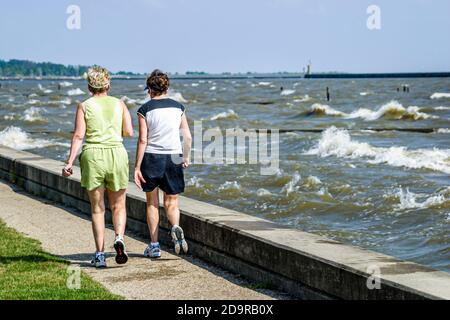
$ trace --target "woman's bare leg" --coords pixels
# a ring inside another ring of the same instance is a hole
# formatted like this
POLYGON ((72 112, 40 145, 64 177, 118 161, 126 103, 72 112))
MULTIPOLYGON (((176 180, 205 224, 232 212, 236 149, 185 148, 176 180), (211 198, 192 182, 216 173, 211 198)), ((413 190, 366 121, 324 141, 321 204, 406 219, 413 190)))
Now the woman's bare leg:
POLYGON ((179 226, 180 220, 180 211, 178 205, 178 195, 170 195, 164 194, 164 205, 167 217, 171 226, 179 226))
POLYGON ((172 228, 171 230, 171 234, 174 245, 175 253, 180 254, 182 249, 186 254, 188 251, 188 245, 185 239, 184 232, 180 225, 180 213, 178 199, 179 199, 178 195, 172 195, 164 194, 164 205, 168 220, 172 228))
POLYGON ((121 190, 117 192, 113 192, 109 190, 107 190, 110 207, 112 212, 112 216, 115 233, 116 237, 119 236, 123 237, 125 233, 126 225, 126 190, 121 190))
POLYGON ((104 252, 104 244, 105 222, 105 215, 104 192, 105 191, 103 188, 99 188, 88 192, 91 205, 92 219, 92 226, 95 242, 97 252, 104 252))
POLYGON ((146 193, 147 199, 147 221, 150 235, 152 243, 157 243, 158 241, 159 218, 159 189, 157 188, 152 192, 146 193))

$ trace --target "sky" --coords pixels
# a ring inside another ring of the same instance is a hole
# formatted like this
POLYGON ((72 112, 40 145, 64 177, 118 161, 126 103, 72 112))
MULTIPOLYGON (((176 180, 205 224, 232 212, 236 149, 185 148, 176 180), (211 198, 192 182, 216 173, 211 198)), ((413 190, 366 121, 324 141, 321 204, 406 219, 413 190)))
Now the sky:
POLYGON ((122 70, 146 73, 157 67, 168 72, 204 71, 212 73, 231 72, 301 72, 310 59, 312 63, 312 70, 318 72, 334 71, 349 72, 383 72, 450 71, 450 0, 233 0, 53 0, 0 0, 0 59, 24 59, 41 62, 45 61, 77 65, 102 65, 115 72, 122 70), (66 12, 69 5, 77 5, 80 9, 80 29, 67 29, 67 21, 71 15, 66 12), (380 10, 380 29, 370 30, 367 26, 367 21, 373 15, 366 12, 370 5, 376 5, 380 10))

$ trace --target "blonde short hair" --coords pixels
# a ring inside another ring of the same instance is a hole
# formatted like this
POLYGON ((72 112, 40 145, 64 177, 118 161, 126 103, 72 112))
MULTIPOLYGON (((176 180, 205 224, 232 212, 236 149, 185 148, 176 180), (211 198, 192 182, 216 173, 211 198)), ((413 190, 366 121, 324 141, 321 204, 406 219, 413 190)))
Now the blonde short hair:
POLYGON ((92 93, 100 93, 108 90, 110 86, 110 75, 107 69, 104 68, 99 66, 94 66, 90 68, 89 69, 86 76, 86 78, 88 83, 89 89, 92 93))

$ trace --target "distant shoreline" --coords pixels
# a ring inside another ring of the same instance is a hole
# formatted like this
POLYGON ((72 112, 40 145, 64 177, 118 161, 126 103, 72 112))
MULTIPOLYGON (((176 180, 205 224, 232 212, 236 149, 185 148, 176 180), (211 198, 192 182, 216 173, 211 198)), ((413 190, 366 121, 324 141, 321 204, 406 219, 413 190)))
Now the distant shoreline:
MULTIPOLYGON (((271 74, 229 75, 171 75, 171 79, 176 80, 260 80, 269 79, 273 80, 282 79, 367 79, 373 79, 418 78, 450 78, 450 72, 416 72, 414 73, 327 73, 305 74, 271 74)), ((84 79, 81 77, 55 76, 36 77, 26 76, 16 76, 12 77, 0 77, 0 81, 13 81, 32 80, 39 81, 43 80, 47 81, 51 80, 58 81, 68 81, 66 80, 77 81, 84 79)), ((117 75, 113 75, 111 79, 118 80, 142 80, 147 77, 144 75, 129 76, 117 75)))

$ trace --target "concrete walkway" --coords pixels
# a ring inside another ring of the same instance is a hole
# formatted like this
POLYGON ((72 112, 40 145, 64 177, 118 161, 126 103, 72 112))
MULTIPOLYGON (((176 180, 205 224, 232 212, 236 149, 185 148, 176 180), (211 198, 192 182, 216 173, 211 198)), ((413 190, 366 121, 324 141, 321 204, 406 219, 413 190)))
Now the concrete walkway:
POLYGON ((75 211, 35 197, 28 194, 21 189, 0 180, 0 202, 2 206, 0 212, 0 218, 9 226, 41 242, 44 250, 48 252, 61 257, 81 267, 84 272, 103 285, 113 293, 120 295, 128 299, 162 300, 195 299, 212 299, 216 300, 243 299, 265 300, 270 299, 284 299, 289 297, 279 293, 267 290, 253 290, 249 288, 250 284, 237 276, 207 264, 202 261, 189 256, 178 257, 163 249, 161 260, 151 260, 141 257, 146 245, 144 239, 125 237, 130 260, 126 266, 115 265, 113 244, 114 232, 109 228, 106 233, 106 249, 108 253, 108 270, 97 270, 91 267, 89 263, 95 250, 91 229, 90 221, 88 217, 75 211))

